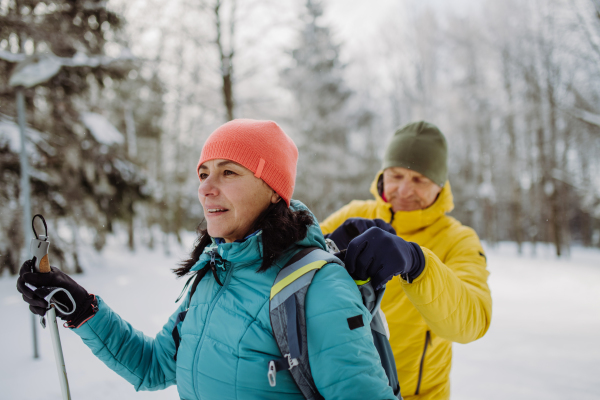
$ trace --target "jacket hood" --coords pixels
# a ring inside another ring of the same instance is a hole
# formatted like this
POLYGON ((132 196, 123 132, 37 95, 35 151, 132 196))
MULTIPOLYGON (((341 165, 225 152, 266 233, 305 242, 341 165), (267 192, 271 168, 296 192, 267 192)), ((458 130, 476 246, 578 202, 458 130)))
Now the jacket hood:
MULTIPOLYGON (((241 267, 248 265, 253 265, 258 262, 262 262, 263 253, 262 248, 262 230, 257 234, 252 236, 242 242, 224 243, 217 244, 213 239, 212 244, 206 247, 199 259, 191 269, 192 272, 203 268, 212 258, 211 252, 216 249, 221 259, 215 258, 215 262, 218 267, 225 269, 223 260, 241 267)), ((306 210, 313 216, 315 223, 309 226, 307 234, 305 238, 297 242, 286 251, 274 264, 283 267, 286 263, 300 248, 309 247, 316 247, 326 250, 326 245, 323 235, 315 217, 302 202, 295 200, 291 200, 290 207, 293 211, 306 210)))
POLYGON ((383 169, 376 174, 374 181, 371 184, 370 192, 375 198, 378 207, 387 208, 392 216, 392 225, 399 235, 417 231, 431 225, 440 218, 454 209, 453 197, 450 185, 447 180, 436 201, 429 207, 423 210, 407 211, 400 211, 393 213, 391 204, 384 201, 378 190, 378 182, 383 173, 383 169))

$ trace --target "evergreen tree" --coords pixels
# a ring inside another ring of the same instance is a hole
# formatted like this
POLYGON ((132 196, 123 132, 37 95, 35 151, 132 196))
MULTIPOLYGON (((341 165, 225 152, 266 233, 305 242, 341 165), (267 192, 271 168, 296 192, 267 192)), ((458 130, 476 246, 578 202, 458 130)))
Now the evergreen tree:
MULTIPOLYGON (((28 139, 34 142, 30 155, 33 214, 41 213, 48 219, 52 237, 51 258, 54 263, 75 271, 81 270, 77 256, 78 227, 85 226, 92 229, 96 248, 101 249, 105 241, 105 235, 112 231, 114 220, 128 220, 133 212, 133 203, 148 196, 143 190, 145 180, 138 167, 130 161, 125 150, 123 137, 101 113, 99 97, 104 95, 107 83, 125 80, 133 66, 126 51, 120 56, 109 58, 106 53, 109 46, 124 48, 118 39, 123 22, 119 15, 107 9, 105 1, 29 0, 15 0, 0 7, 0 81, 7 82, 20 54, 49 53, 60 58, 63 66, 55 76, 34 88, 25 90, 28 125, 35 129, 28 139), (72 235, 69 239, 59 235, 59 227, 70 228, 72 235)), ((13 89, 5 85, 0 94, 0 108, 4 131, 0 130, 0 182, 2 201, 13 205, 15 211, 19 193, 18 176, 21 170, 15 162, 18 158, 16 146, 10 146, 7 139, 14 124, 10 117, 16 115, 13 89)), ((1 241, 9 244, 11 257, 1 257, 0 269, 8 267, 15 274, 20 264, 19 250, 31 232, 21 233, 20 214, 12 218, 0 218, 1 241)))
POLYGON ((368 134, 372 113, 361 108, 353 109, 350 101, 354 93, 346 84, 344 78, 344 66, 339 59, 340 45, 334 42, 330 29, 320 23, 324 8, 318 0, 307 0, 302 16, 303 26, 300 32, 297 47, 290 52, 295 65, 282 71, 281 75, 284 86, 290 90, 294 97, 295 103, 292 109, 294 128, 299 137, 298 141, 300 154, 296 184, 295 197, 305 202, 318 218, 322 219, 351 200, 368 194, 366 190, 375 171, 377 162, 372 146, 365 138, 368 134))

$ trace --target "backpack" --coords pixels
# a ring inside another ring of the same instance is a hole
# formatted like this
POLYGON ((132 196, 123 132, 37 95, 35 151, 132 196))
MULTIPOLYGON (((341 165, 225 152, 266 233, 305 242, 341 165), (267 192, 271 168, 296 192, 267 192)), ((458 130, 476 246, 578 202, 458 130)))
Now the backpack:
MULTIPOLYGON (((270 292, 270 318, 274 336, 283 357, 269 362, 268 369, 268 379, 271 386, 276 386, 276 373, 283 370, 289 371, 304 397, 308 400, 319 400, 323 398, 318 391, 311 373, 308 356, 305 308, 305 298, 309 287, 316 272, 325 265, 329 263, 344 264, 334 255, 315 247, 300 250, 282 269, 278 274, 270 292)), ((386 332, 387 325, 385 318, 379 307, 385 288, 375 291, 369 281, 355 281, 363 298, 363 303, 373 316, 370 326, 375 346, 378 352, 389 383, 398 399, 402 400, 394 357, 386 332)), ((360 322, 348 320, 349 325, 362 322, 362 317, 360 322)))
MULTIPOLYGON (((317 389, 311 373, 308 357, 305 309, 305 297, 314 276, 318 269, 329 263, 344 264, 331 253, 338 251, 335 245, 327 238, 329 253, 317 247, 305 248, 293 256, 279 272, 271 289, 270 298, 270 320, 276 342, 283 357, 269 362, 267 376, 271 386, 276 386, 276 373, 285 370, 289 371, 304 397, 308 400, 323 400, 317 389)), ((369 281, 355 281, 362 296, 364 305, 372 313, 371 330, 375 346, 378 352, 389 383, 398 399, 402 400, 393 352, 389 343, 385 318, 379 307, 386 287, 375 291, 369 281)), ((189 294, 190 300, 199 283, 209 270, 209 264, 188 280, 176 302, 182 297, 190 282, 194 280, 189 294)), ((178 326, 186 317, 187 309, 178 315, 172 333, 175 346, 174 360, 176 360, 180 341, 178 326)), ((213 273, 218 281, 213 265, 213 273)), ((355 322, 348 320, 349 325, 355 322)))

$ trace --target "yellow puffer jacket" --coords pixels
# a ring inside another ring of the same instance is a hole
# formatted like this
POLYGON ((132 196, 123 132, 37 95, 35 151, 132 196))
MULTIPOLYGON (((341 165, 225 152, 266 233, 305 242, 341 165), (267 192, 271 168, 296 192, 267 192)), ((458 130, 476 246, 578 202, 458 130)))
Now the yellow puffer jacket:
POLYGON ((454 208, 453 198, 448 181, 433 205, 424 210, 392 213, 391 205, 383 200, 377 191, 377 182, 380 172, 370 188, 376 200, 353 201, 327 218, 321 225, 324 234, 332 232, 348 218, 357 217, 372 219, 377 218, 390 222, 400 237, 420 245, 425 255, 425 268, 421 275, 410 284, 398 277, 389 282, 382 304, 382 309, 386 315, 391 333, 390 341, 394 354, 403 397, 407 400, 430 400, 448 399, 450 395, 449 378, 452 354, 452 342, 467 343, 481 338, 488 330, 491 320, 492 301, 487 281, 489 273, 486 268, 486 259, 478 237, 474 230, 463 225, 455 219, 445 215, 454 208))

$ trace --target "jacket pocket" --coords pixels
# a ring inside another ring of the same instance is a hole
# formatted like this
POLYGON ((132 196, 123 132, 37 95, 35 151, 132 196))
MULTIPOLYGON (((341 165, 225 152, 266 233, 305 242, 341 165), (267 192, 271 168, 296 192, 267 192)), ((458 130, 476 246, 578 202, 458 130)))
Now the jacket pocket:
POLYGON ((420 362, 419 373, 417 385, 415 393, 415 396, 419 394, 421 384, 425 358, 428 347, 428 345, 431 345, 431 335, 429 329, 426 333, 424 348, 420 362))

